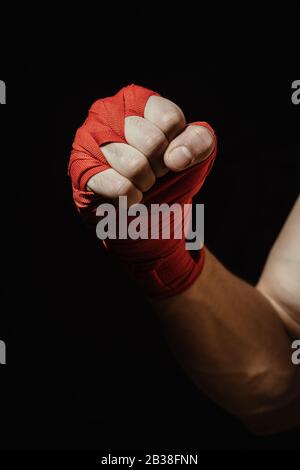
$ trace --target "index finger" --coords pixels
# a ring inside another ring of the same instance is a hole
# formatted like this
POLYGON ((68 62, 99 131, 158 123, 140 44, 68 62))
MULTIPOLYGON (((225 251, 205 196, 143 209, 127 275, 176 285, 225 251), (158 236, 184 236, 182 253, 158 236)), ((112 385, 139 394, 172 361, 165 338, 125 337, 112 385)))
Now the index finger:
POLYGON ((173 102, 165 98, 158 96, 152 95, 148 100, 145 107, 144 112, 144 118, 150 121, 158 127, 166 136, 169 142, 185 128, 186 122, 184 114, 180 107, 173 102))

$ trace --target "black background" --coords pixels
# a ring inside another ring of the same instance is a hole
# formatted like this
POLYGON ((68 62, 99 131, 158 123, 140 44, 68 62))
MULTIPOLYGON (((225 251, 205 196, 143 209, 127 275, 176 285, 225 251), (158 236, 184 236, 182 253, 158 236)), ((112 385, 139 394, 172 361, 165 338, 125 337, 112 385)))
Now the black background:
POLYGON ((219 139, 219 154, 213 170, 198 200, 206 204, 206 244, 228 268, 250 282, 257 281, 269 249, 299 192, 299 129, 300 107, 291 103, 291 82, 299 78, 299 53, 296 40, 299 27, 299 9, 272 7, 266 12, 251 4, 220 11, 216 5, 207 10, 201 2, 165 3, 163 7, 153 3, 117 2, 110 8, 94 4, 70 5, 64 12, 46 2, 42 10, 23 8, 7 14, 7 29, 1 36, 1 76, 7 83, 7 105, 0 108, 2 136, 2 231, 6 236, 3 243, 3 307, 0 326, 0 338, 7 342, 7 365, 1 367, 1 449, 297 449, 300 434, 298 430, 267 438, 257 438, 246 432, 239 423, 202 396, 188 380, 172 358, 148 305, 99 245, 95 235, 85 228, 74 208, 67 172, 68 157, 75 131, 82 123, 91 104, 98 98, 111 95, 124 85, 134 83, 153 89, 179 104, 189 120, 207 120, 215 128, 219 139))

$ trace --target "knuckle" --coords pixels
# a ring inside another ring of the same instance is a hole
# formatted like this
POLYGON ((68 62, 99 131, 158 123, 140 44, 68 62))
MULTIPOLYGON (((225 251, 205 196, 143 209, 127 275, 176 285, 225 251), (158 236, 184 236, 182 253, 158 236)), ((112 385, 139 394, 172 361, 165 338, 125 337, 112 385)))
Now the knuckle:
POLYGON ((178 126, 179 124, 184 123, 184 118, 182 113, 178 108, 174 108, 166 111, 161 115, 161 119, 164 127, 169 128, 173 128, 178 126))
POLYGON ((138 185, 142 191, 146 191, 152 187, 156 179, 154 174, 152 171, 148 161, 146 157, 136 154, 133 157, 129 159, 130 163, 127 168, 128 172, 127 177, 135 182, 136 180, 138 183, 138 185))
POLYGON ((115 181, 115 197, 124 196, 128 196, 131 192, 133 188, 133 183, 132 185, 131 181, 126 178, 120 178, 120 179, 115 181))
POLYGON ((114 169, 109 169, 99 174, 99 186, 102 190, 101 193, 110 198, 117 198, 118 196, 127 195, 130 191, 132 187, 132 183, 125 177, 120 174, 114 169))
POLYGON ((99 185, 99 178, 100 180, 99 174, 95 174, 87 181, 86 185, 86 189, 89 191, 91 191, 96 192, 99 185))
POLYGON ((115 158, 113 157, 117 158, 118 157, 120 152, 118 146, 114 143, 109 143, 101 146, 100 147, 100 148, 106 159, 115 158))
POLYGON ((133 154, 128 160, 128 166, 127 166, 130 176, 135 176, 145 172, 148 168, 148 163, 145 157, 144 158, 137 154, 133 154))
POLYGON ((191 126, 191 130, 196 138, 197 140, 198 145, 200 146, 202 150, 207 151, 213 148, 214 140, 212 133, 205 127, 203 126, 191 126))
POLYGON ((146 132, 148 133, 144 135, 144 142, 147 149, 150 153, 160 149, 164 147, 166 143, 166 139, 163 133, 161 132, 157 129, 157 131, 153 129, 153 130, 146 132))

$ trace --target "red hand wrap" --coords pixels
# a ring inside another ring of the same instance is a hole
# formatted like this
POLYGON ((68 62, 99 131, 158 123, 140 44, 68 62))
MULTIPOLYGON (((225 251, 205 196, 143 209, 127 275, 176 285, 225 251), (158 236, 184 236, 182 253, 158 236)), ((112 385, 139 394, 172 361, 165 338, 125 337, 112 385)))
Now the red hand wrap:
MULTIPOLYGON (((137 116, 144 117, 144 108, 150 96, 159 94, 138 86, 132 85, 122 89, 114 96, 96 101, 91 107, 87 118, 83 125, 76 134, 69 164, 69 173, 72 183, 74 201, 81 214, 86 218, 97 220, 95 214, 97 206, 101 203, 99 196, 85 189, 87 182, 95 174, 110 168, 100 148, 103 144, 111 142, 119 142, 126 143, 124 132, 124 121, 127 116, 137 116)), ((150 296, 157 298, 167 297, 180 293, 193 283, 203 268, 205 250, 201 250, 197 261, 192 258, 185 245, 185 239, 170 239, 106 240, 105 246, 120 259, 133 274, 150 296)), ((158 179, 156 183, 144 196, 142 203, 148 207, 152 204, 160 204, 165 203, 169 205, 176 203, 181 205, 191 203, 192 198, 200 189, 212 166, 216 153, 216 143, 215 148, 209 157, 199 164, 190 169, 177 173, 170 172, 162 178, 158 179)), ((196 122, 195 124, 207 127, 214 134, 212 129, 206 122, 196 122)))

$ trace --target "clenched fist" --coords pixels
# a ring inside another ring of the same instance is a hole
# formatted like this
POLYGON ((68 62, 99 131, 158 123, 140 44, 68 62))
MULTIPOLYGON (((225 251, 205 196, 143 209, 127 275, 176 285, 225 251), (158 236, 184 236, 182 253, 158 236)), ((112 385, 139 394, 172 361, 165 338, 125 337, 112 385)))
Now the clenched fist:
POLYGON ((155 185, 157 179, 170 172, 181 172, 205 160, 211 154, 216 142, 212 131, 203 125, 187 125, 183 111, 173 102, 141 87, 132 85, 121 90, 115 97, 98 100, 92 107, 87 120, 77 133, 74 144, 69 168, 74 187, 78 186, 83 191, 91 191, 106 199, 115 199, 119 196, 127 196, 129 205, 140 202, 143 198, 143 194, 155 185), (82 164, 83 177, 77 186, 76 181, 78 169, 78 162, 82 164), (95 162, 88 161, 88 153, 95 162))
MULTIPOLYGON (((96 210, 100 200, 114 201, 120 196, 126 196, 128 206, 142 202, 149 205, 156 203, 171 207, 175 202, 181 207, 191 203, 192 198, 201 187, 213 163, 216 153, 216 140, 214 132, 206 122, 198 122, 187 125, 183 111, 174 103, 152 91, 139 86, 131 85, 120 90, 115 96, 99 100, 94 103, 83 126, 77 131, 69 164, 69 173, 72 179, 73 195, 77 208, 83 216, 93 222, 97 220, 96 210)), ((154 295, 165 295, 180 291, 193 281, 202 269, 204 259, 203 249, 197 263, 185 249, 185 239, 179 240, 175 236, 168 240, 147 239, 129 240, 108 240, 106 246, 135 271, 138 265, 139 279, 143 278, 149 292, 154 295)))
POLYGON ((181 171, 202 161, 209 156, 213 148, 214 142, 213 135, 206 127, 194 125, 186 126, 185 116, 180 108, 174 103, 165 98, 157 96, 150 96, 145 107, 144 117, 134 116, 125 117, 124 130, 125 138, 127 143, 109 143, 100 147, 111 168, 95 175, 87 181, 87 188, 104 197, 115 198, 121 195, 127 195, 129 205, 140 202, 144 193, 152 187, 158 178, 164 175, 170 170, 176 172, 181 171))

